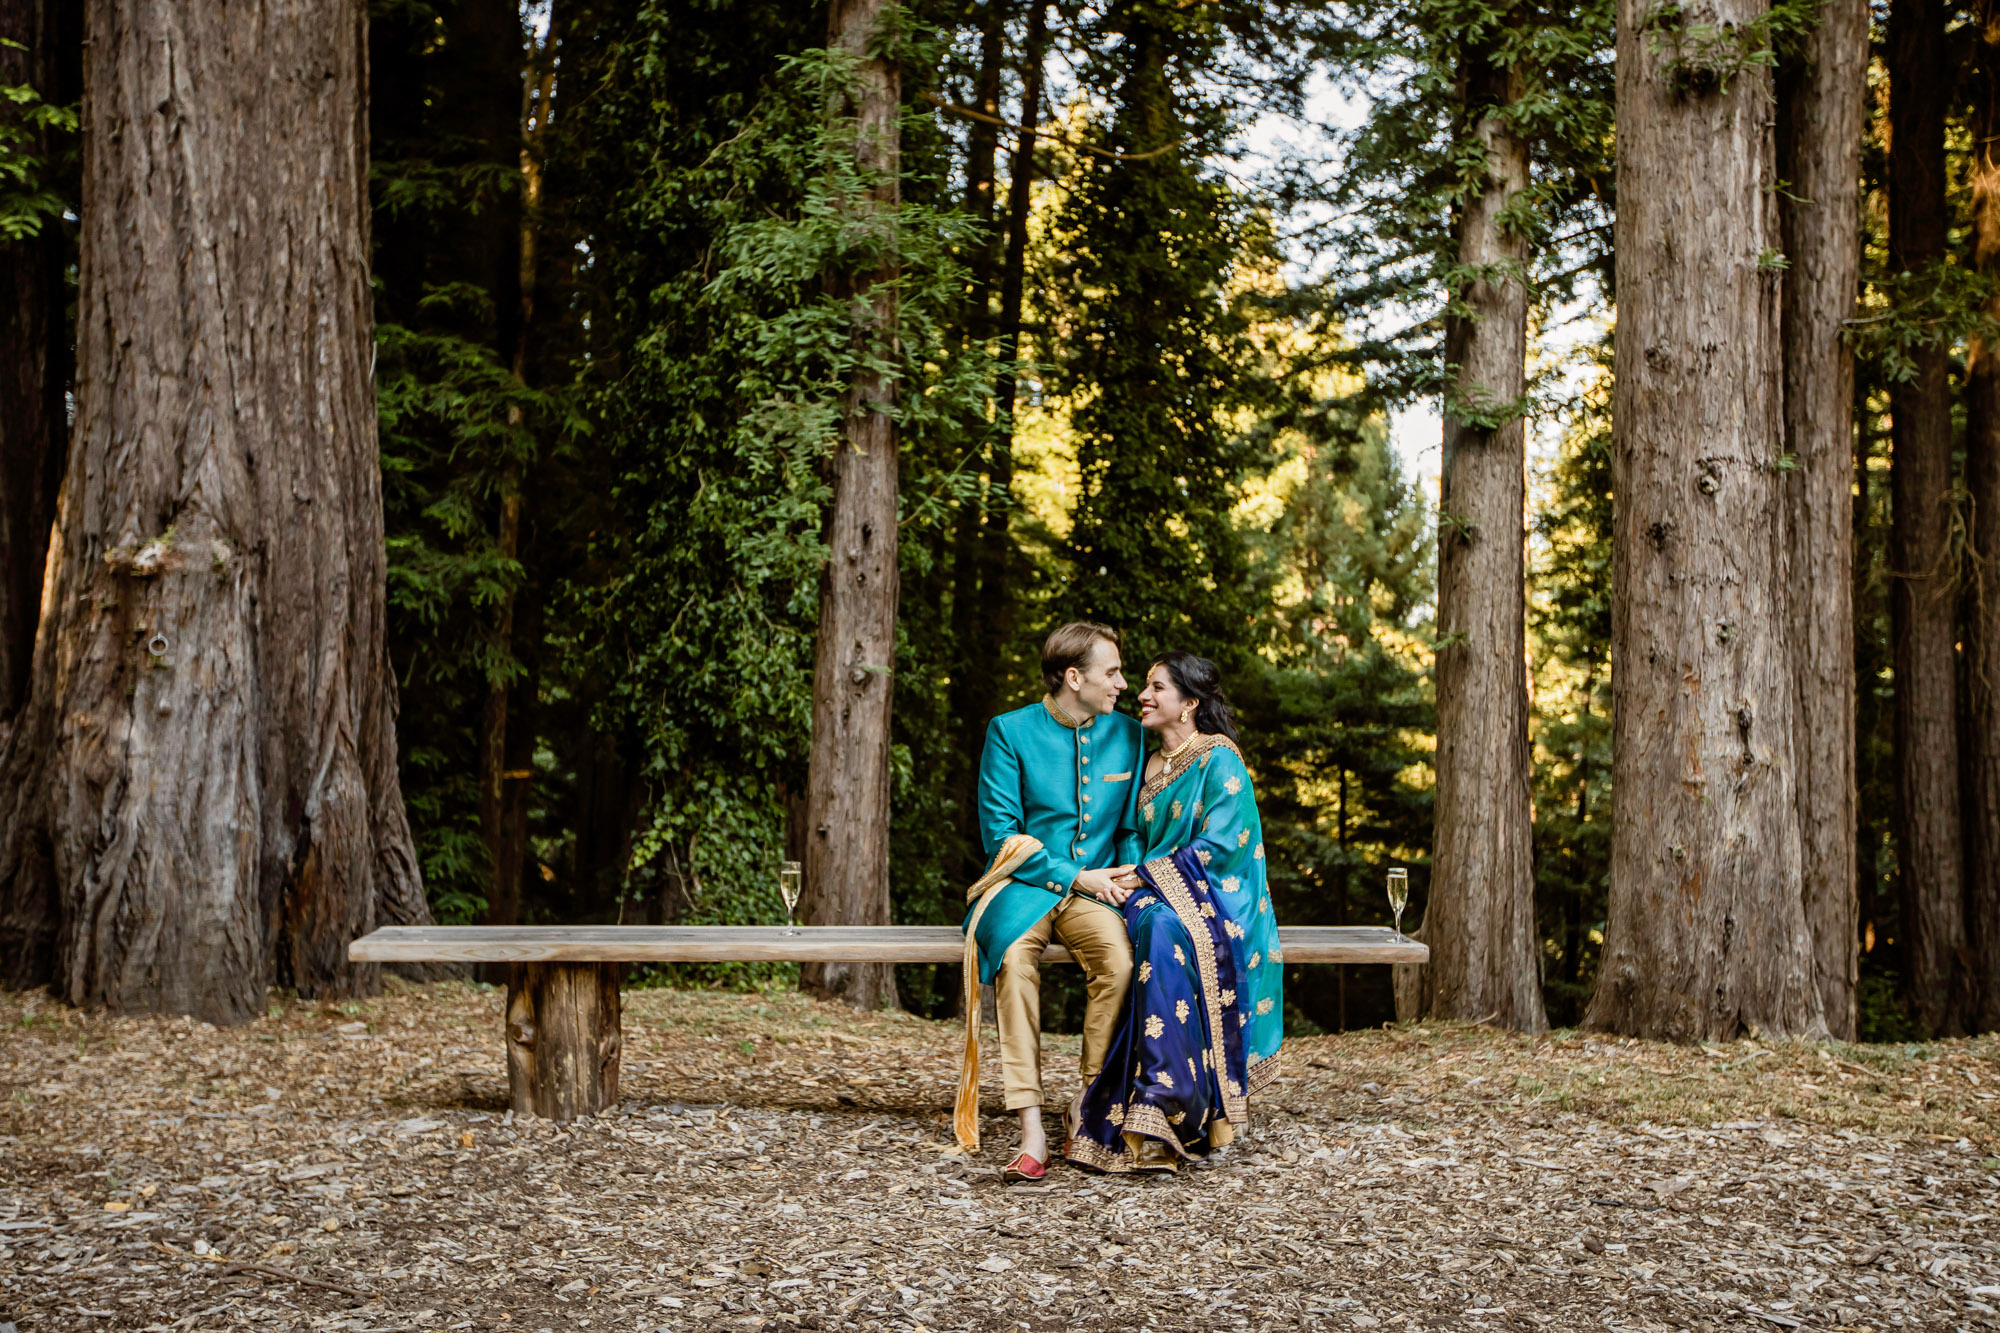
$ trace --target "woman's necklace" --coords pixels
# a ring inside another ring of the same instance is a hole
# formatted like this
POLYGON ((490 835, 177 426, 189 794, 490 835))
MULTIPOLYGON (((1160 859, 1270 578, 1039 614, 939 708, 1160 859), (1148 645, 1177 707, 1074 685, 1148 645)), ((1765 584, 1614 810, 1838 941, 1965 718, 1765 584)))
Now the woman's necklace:
POLYGON ((1189 735, 1186 741, 1171 751, 1162 751, 1163 766, 1162 771, 1163 776, 1171 772, 1175 761, 1188 751, 1200 736, 1200 732, 1196 730, 1189 735))

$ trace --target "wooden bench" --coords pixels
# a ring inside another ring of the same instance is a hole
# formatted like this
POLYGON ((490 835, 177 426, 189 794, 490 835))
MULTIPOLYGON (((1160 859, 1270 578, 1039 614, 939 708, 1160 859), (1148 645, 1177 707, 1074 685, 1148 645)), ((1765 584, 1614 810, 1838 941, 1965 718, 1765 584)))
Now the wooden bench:
MULTIPOLYGON (((349 945, 350 961, 372 963, 421 962, 505 963, 509 975, 505 1029, 511 1100, 514 1111, 559 1119, 594 1114, 616 1102, 622 1038, 620 988, 623 964, 654 962, 829 962, 960 963, 964 938, 954 926, 809 926, 789 935, 776 926, 586 926, 388 927, 370 933, 349 945)), ((1430 954, 1425 945, 1386 928, 1289 926, 1279 930, 1285 963, 1423 963, 1430 954)), ((1071 962, 1061 944, 1050 945, 1043 962, 1071 962)))

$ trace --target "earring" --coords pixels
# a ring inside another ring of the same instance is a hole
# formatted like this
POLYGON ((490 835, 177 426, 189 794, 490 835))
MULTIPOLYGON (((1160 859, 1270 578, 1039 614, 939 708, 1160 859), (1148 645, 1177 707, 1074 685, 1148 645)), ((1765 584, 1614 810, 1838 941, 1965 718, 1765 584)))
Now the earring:
POLYGON ((1195 707, 1194 703, 1183 708, 1179 721, 1184 724, 1188 722, 1195 707))

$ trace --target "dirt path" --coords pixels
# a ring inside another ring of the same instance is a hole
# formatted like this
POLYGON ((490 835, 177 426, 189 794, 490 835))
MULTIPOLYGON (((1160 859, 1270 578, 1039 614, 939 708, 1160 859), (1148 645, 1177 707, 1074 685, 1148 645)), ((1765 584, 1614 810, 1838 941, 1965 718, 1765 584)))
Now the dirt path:
POLYGON ((37 996, 0 993, 0 1333, 97 1329, 626 1330, 737 1328, 982 1329, 1942 1329, 2000 1326, 2000 1041, 1895 1048, 1756 1045, 1691 1050, 1561 1035, 1531 1041, 1478 1029, 1409 1029, 1300 1040, 1251 1137, 1212 1166, 1168 1180, 1106 1180, 1059 1168, 1040 1189, 1002 1189, 996 1175, 1009 1136, 995 1115, 978 1162, 951 1153, 945 1113, 957 1071, 952 1028, 897 1015, 862 1017, 796 997, 649 991, 628 995, 625 1098, 615 1113, 568 1127, 508 1120, 496 991, 442 984, 340 1008, 292 1003, 243 1028, 81 1014, 37 996))

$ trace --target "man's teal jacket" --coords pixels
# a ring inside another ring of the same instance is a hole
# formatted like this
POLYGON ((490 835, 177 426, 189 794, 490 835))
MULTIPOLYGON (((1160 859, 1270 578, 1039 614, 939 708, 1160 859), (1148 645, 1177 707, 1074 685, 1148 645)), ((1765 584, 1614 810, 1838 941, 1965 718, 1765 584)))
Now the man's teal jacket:
POLYGON ((1046 699, 994 718, 989 725, 980 764, 979 819, 985 854, 991 859, 1009 836, 1027 833, 1043 845, 1014 871, 1012 880, 993 893, 977 927, 982 982, 991 982, 1007 947, 1060 903, 1081 871, 1132 863, 1141 851, 1135 808, 1144 755, 1141 730, 1131 717, 1115 713, 1074 720, 1046 699))

